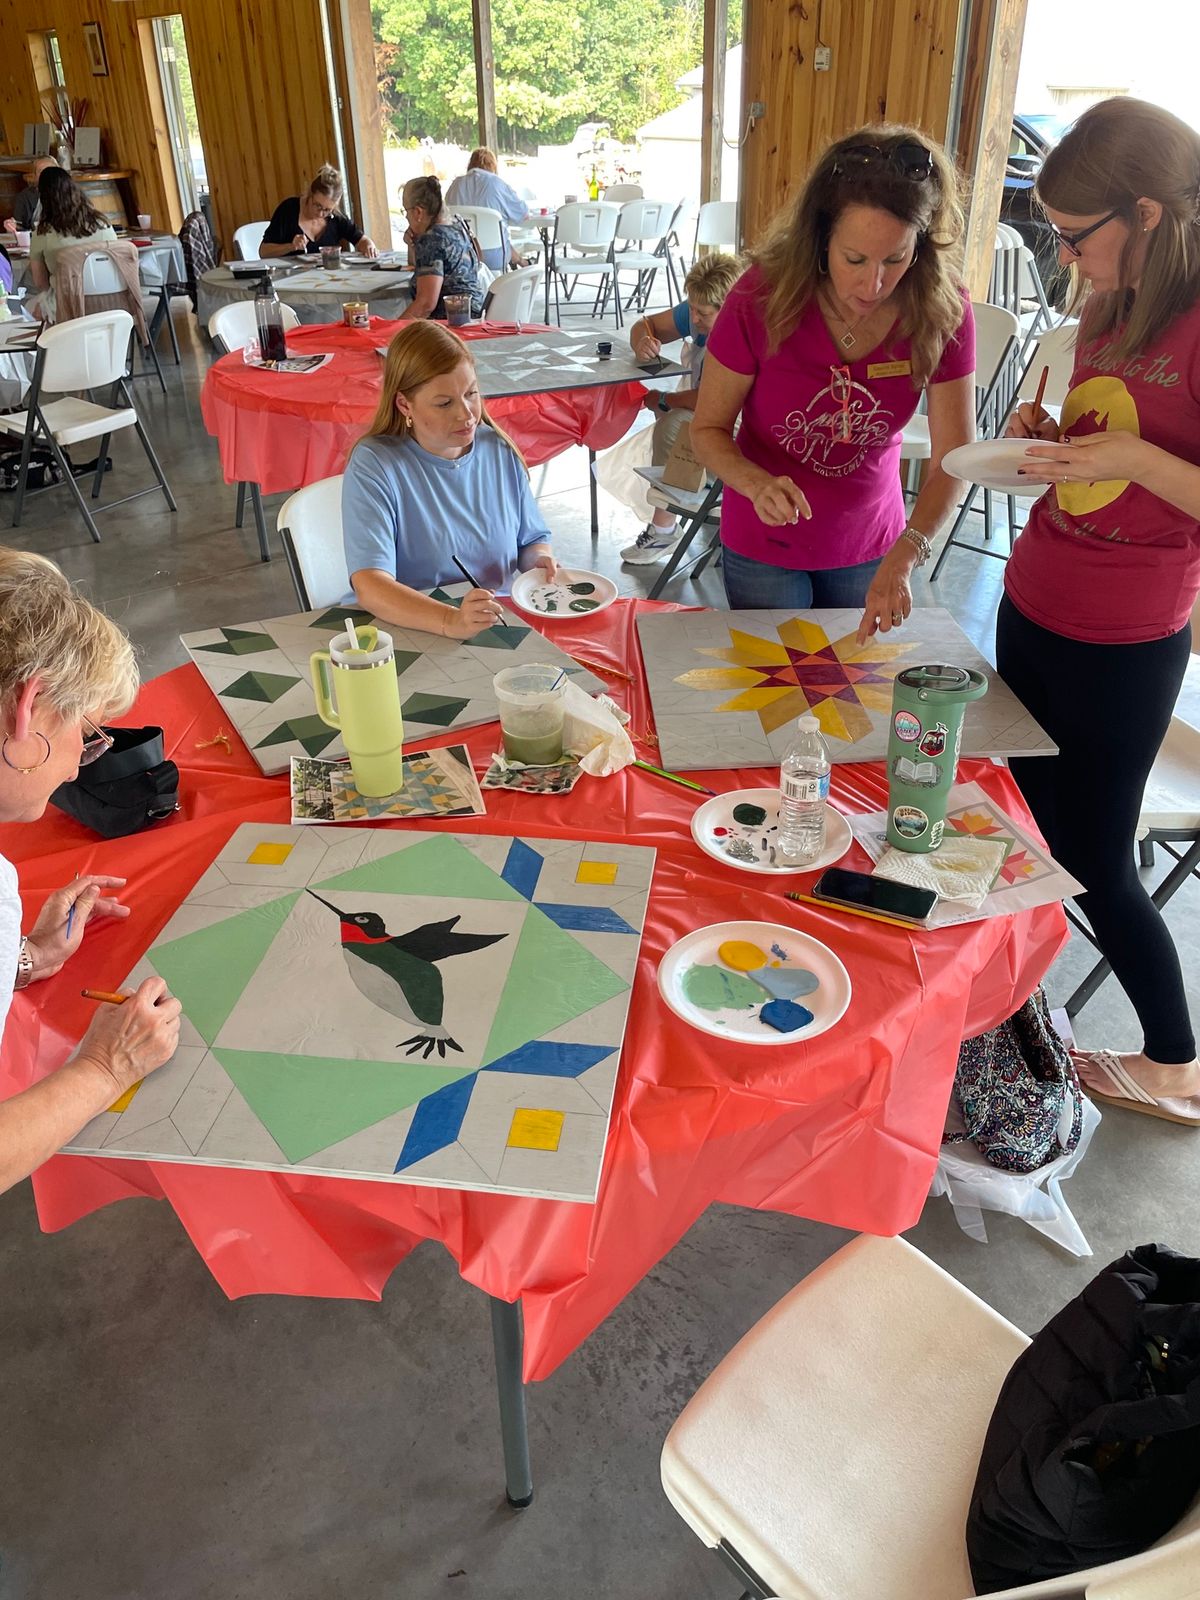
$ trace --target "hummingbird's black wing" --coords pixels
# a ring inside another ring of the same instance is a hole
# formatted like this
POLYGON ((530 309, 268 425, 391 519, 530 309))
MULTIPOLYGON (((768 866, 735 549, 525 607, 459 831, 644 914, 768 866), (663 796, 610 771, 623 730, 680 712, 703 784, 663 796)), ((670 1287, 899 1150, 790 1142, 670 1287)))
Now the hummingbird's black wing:
POLYGON ((467 953, 488 947, 509 935, 461 934, 453 931, 461 916, 457 915, 443 921, 429 923, 403 934, 393 934, 389 942, 398 949, 429 962, 436 962, 454 955, 467 953))

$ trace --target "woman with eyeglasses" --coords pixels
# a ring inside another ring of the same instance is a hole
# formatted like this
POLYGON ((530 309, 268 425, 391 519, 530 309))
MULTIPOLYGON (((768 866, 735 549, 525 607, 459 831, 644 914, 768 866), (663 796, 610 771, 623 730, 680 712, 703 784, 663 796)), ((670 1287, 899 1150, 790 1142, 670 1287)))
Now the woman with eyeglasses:
POLYGON ((942 150, 914 129, 879 125, 855 132, 827 148, 725 302, 711 335, 692 431, 695 453, 725 485, 721 524, 724 580, 730 608, 864 607, 859 639, 902 625, 912 608, 909 574, 930 554, 930 542, 961 491, 940 465, 946 452, 974 437, 974 325, 958 272, 963 223, 955 172, 942 150), (908 517, 899 477, 901 434, 925 394, 932 452, 922 491, 908 517))
POLYGON ((1074 268, 1080 319, 1070 391, 1057 422, 1022 404, 1009 432, 1031 440, 1028 478, 1052 484, 1033 508, 1007 565, 997 624, 997 663, 1002 675, 1060 747, 1057 757, 1012 761, 1013 772, 1056 858, 1086 887, 1078 903, 1137 1014, 1144 1046, 1137 1054, 1099 1050, 1076 1054, 1080 1076, 1097 1099, 1200 1127, 1200 1070, 1178 955, 1167 927, 1137 876, 1133 847, 1145 782, 1168 729, 1193 642, 1189 620, 1200 586, 1200 133, 1158 106, 1120 97, 1090 107, 1047 157, 1037 180, 1037 195, 1059 243, 1059 261, 1074 268))
MULTIPOLYGON (((56 566, 37 555, 0 547, 0 823, 28 822, 41 817, 53 791, 112 743, 98 725, 105 717, 127 711, 139 685, 132 648, 123 631, 76 592, 56 566)), ((146 979, 123 1005, 100 1004, 74 1055, 56 1071, 0 1105, 0 1192, 30 1173, 129 1088, 173 1056, 179 1036, 180 1007, 159 977, 146 979)), ((78 950, 91 922, 131 914, 116 896, 126 880, 99 874, 82 875, 48 897, 25 937, 21 933, 23 913, 14 867, 0 855, 0 1027, 8 1015, 13 991, 55 976, 78 950)))
POLYGON ((326 247, 355 248, 362 256, 375 257, 379 254, 378 247, 356 224, 338 210, 343 192, 341 173, 326 163, 318 171, 302 196, 293 196, 281 202, 275 209, 259 250, 262 259, 299 254, 313 254, 326 247))

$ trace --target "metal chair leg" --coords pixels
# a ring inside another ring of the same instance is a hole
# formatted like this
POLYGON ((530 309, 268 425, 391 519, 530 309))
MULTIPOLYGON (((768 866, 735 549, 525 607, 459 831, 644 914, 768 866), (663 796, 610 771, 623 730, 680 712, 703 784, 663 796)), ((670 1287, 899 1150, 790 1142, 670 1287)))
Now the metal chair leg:
POLYGON ((972 484, 955 520, 948 537, 931 572, 929 582, 936 582, 952 548, 967 548, 959 544, 957 536, 971 511, 980 486, 976 484, 972 484))
POLYGON ((26 432, 23 439, 21 456, 18 469, 18 478, 11 527, 18 527, 21 521, 27 485, 27 479, 35 429, 35 416, 31 410, 27 418, 26 432))
POLYGON ((250 482, 249 487, 258 537, 261 562, 266 563, 271 560, 271 556, 260 487, 256 482, 250 482))
POLYGON ((101 536, 91 512, 79 489, 69 463, 53 435, 47 428, 46 433, 49 446, 59 467, 61 474, 76 502, 77 506, 94 543, 101 543, 101 536))
POLYGON ((588 450, 588 469, 591 527, 593 541, 598 537, 598 504, 597 485, 595 471, 596 453, 589 445, 588 450))
POLYGON ((245 481, 240 481, 237 486, 237 494, 235 520, 235 528, 241 529, 244 521, 244 510, 247 485, 245 481))
POLYGON ((170 292, 168 286, 164 284, 162 292, 164 312, 176 366, 181 365, 181 359, 180 350, 172 313, 170 292))
POLYGON ((94 500, 99 498, 103 485, 107 453, 111 435, 106 433, 100 440, 99 453, 90 497, 94 500))

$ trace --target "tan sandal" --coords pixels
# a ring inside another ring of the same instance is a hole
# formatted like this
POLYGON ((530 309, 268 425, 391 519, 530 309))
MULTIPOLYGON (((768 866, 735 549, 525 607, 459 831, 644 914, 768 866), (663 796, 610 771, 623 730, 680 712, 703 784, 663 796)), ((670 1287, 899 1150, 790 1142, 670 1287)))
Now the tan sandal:
POLYGON ((1179 1124, 1200 1128, 1200 1096, 1155 1098, 1136 1081, 1124 1067, 1119 1056, 1108 1050, 1072 1051, 1071 1056, 1085 1090, 1090 1098, 1103 1104, 1148 1115, 1179 1124), (1099 1088, 1093 1079, 1101 1075, 1107 1084, 1107 1089, 1099 1088))

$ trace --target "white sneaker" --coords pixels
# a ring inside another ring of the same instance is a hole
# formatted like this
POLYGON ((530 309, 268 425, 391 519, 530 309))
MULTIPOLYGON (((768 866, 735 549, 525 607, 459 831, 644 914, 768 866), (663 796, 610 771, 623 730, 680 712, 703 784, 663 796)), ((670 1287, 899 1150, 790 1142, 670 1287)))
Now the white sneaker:
POLYGON ((678 542, 681 532, 677 525, 669 529, 661 529, 651 522, 646 525, 633 544, 625 547, 621 552, 621 560, 627 564, 653 564, 659 561, 671 551, 678 542))

